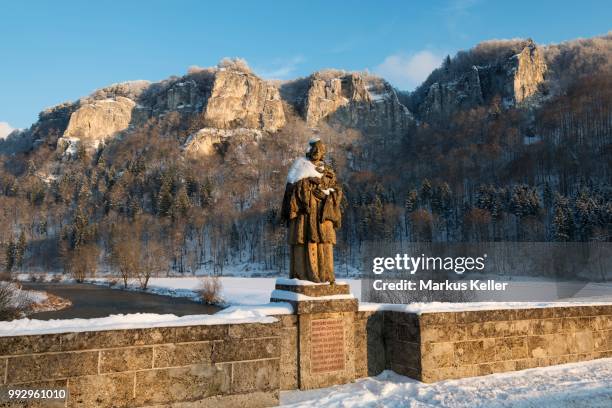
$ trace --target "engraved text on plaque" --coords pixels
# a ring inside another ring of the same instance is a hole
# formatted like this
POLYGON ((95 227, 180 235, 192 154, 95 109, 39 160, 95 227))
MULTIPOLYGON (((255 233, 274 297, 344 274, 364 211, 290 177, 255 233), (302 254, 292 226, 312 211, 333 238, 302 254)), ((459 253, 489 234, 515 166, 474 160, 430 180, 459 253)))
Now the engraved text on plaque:
POLYGON ((311 362, 311 373, 324 373, 344 370, 345 366, 344 324, 342 319, 316 319, 311 321, 311 348, 310 352, 311 362))

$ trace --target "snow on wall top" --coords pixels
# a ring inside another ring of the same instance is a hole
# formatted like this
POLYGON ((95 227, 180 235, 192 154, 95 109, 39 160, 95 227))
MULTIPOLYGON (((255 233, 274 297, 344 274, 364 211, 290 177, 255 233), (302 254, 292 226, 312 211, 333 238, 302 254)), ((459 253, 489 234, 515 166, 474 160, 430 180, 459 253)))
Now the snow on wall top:
POLYGON ((289 291, 274 289, 271 294, 271 298, 276 299, 280 299, 290 301, 295 301, 318 300, 328 300, 351 299, 355 299, 354 294, 342 294, 323 296, 317 296, 315 297, 289 291))
POLYGON ((359 303, 359 311, 391 311, 420 314, 427 313, 457 312, 470 311, 490 310, 513 309, 528 309, 554 307, 565 307, 588 306, 607 305, 612 304, 612 301, 583 301, 561 301, 539 302, 465 302, 461 303, 439 302, 429 302, 405 304, 359 303))
POLYGON ((259 323, 273 323, 278 320, 260 311, 240 309, 213 315, 191 315, 179 317, 172 314, 166 314, 142 313, 113 315, 101 318, 53 320, 45 321, 27 318, 4 322, 0 322, 0 337, 57 333, 135 329, 161 327, 170 327, 204 325, 259 323))
POLYGON ((231 306, 218 312, 218 314, 232 313, 238 311, 256 311, 268 316, 273 315, 286 315, 294 313, 294 308, 290 303, 286 302, 268 302, 270 303, 259 305, 237 305, 231 306))

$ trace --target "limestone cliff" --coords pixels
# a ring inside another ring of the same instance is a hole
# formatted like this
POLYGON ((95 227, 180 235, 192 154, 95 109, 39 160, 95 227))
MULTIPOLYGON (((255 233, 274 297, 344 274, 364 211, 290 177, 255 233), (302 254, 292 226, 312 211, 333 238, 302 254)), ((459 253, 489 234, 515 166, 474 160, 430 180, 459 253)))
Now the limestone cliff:
POLYGON ((518 54, 514 57, 516 61, 510 61, 510 69, 514 70, 513 83, 514 99, 517 104, 530 104, 533 98, 538 96, 541 86, 544 81, 547 68, 541 50, 532 43, 524 48, 522 52, 518 54))
POLYGON ((85 101, 80 105, 78 109, 71 114, 69 122, 63 137, 68 138, 76 138, 95 146, 109 138, 126 129, 130 124, 132 116, 132 111, 136 104, 133 100, 120 96, 110 99, 94 100, 90 102, 85 101))
POLYGON ((74 103, 69 102, 49 109, 40 114, 39 121, 21 135, 16 142, 5 141, 0 151, 26 151, 45 143, 53 148, 62 138, 61 146, 71 146, 69 150, 79 143, 87 149, 96 148, 100 143, 132 129, 140 127, 150 120, 162 120, 170 114, 191 130, 195 126, 208 129, 191 137, 184 151, 198 151, 206 155, 213 151, 213 144, 229 140, 236 132, 219 133, 210 129, 224 130, 249 129, 261 132, 275 133, 285 126, 289 109, 298 113, 309 128, 324 124, 361 130, 364 135, 381 135, 397 141, 416 123, 411 109, 421 118, 448 116, 457 110, 485 104, 499 96, 504 106, 530 106, 539 100, 546 72, 546 66, 541 52, 532 41, 523 41, 493 58, 488 55, 446 73, 442 68, 415 93, 419 97, 401 95, 385 80, 368 74, 333 70, 319 71, 305 78, 278 84, 259 78, 245 66, 232 64, 194 70, 181 77, 173 77, 154 83, 135 81, 116 84, 98 90, 74 103))
POLYGON ((39 140, 38 144, 43 143, 46 136, 53 132, 57 136, 52 142, 54 146, 60 137, 59 149, 79 143, 88 150, 132 127, 142 126, 151 118, 161 118, 171 112, 179 113, 182 119, 192 121, 200 118, 206 127, 221 129, 243 128, 275 132, 285 125, 285 116, 278 88, 249 72, 227 68, 208 68, 155 83, 144 81, 133 81, 116 84, 100 89, 74 103, 69 102, 49 109, 40 114, 40 119, 30 131, 28 140, 39 140))
POLYGON ((224 129, 242 127, 264 130, 274 132, 281 128, 285 123, 285 117, 278 89, 252 74, 233 70, 220 70, 214 77, 214 82, 211 95, 207 102, 204 112, 205 123, 209 126, 224 129))
POLYGON ((525 46, 518 52, 507 57, 472 66, 460 72, 444 75, 438 80, 429 84, 422 98, 416 97, 416 110, 422 118, 434 118, 440 116, 447 116, 458 110, 474 107, 489 102, 496 97, 501 98, 502 107, 531 107, 539 101, 547 69, 541 50, 531 41, 527 41, 525 46))
POLYGON ((405 106, 401 104, 395 91, 388 83, 380 78, 358 73, 350 73, 329 70, 316 73, 305 79, 286 84, 283 91, 290 103, 294 104, 301 113, 308 126, 315 127, 324 120, 330 123, 359 129, 369 132, 383 133, 388 132, 401 132, 407 129, 413 122, 413 116, 405 106))

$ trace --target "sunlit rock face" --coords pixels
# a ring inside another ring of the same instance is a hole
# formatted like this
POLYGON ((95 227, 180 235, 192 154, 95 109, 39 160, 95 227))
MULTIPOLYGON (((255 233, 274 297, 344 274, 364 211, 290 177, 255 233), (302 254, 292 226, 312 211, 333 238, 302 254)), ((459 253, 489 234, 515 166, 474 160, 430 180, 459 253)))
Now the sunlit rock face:
POLYGON ((204 119, 207 126, 225 129, 241 127, 275 132, 285 125, 285 117, 279 92, 277 88, 252 74, 235 70, 220 70, 215 75, 211 94, 204 111, 204 119))
POLYGON ((288 83, 282 89, 284 96, 289 103, 293 104, 303 117, 309 127, 316 127, 324 121, 328 123, 354 128, 370 132, 401 132, 408 128, 413 122, 413 116, 405 106, 401 104, 394 89, 385 81, 377 77, 360 73, 347 73, 343 71, 328 70, 317 72, 309 77, 288 83))
POLYGON ((513 89, 515 102, 518 104, 530 104, 531 100, 538 96, 541 86, 544 81, 547 68, 542 53, 539 48, 532 43, 523 49, 521 53, 515 56, 515 60, 511 61, 509 70, 514 71, 513 80, 513 89))
POLYGON ((63 137, 70 138, 78 138, 84 142, 92 144, 97 144, 103 142, 107 139, 128 128, 131 122, 132 116, 132 111, 136 104, 133 100, 118 95, 117 97, 99 100, 95 100, 83 103, 71 116, 67 127, 63 137))
POLYGON ((309 126, 315 126, 323 119, 334 113, 340 108, 355 102, 370 102, 371 100, 364 81, 362 77, 356 74, 351 74, 329 78, 329 73, 324 72, 313 74, 307 94, 304 112, 306 121, 309 126))
POLYGON ((285 116, 278 88, 250 73, 237 70, 220 68, 205 70, 179 78, 173 78, 153 84, 143 81, 137 81, 113 85, 96 91, 88 97, 80 100, 70 118, 62 137, 67 138, 78 138, 85 146, 96 145, 116 135, 132 126, 140 126, 153 118, 161 118, 171 112, 179 112, 186 121, 201 116, 206 127, 221 129, 247 128, 275 132, 285 125, 285 116))

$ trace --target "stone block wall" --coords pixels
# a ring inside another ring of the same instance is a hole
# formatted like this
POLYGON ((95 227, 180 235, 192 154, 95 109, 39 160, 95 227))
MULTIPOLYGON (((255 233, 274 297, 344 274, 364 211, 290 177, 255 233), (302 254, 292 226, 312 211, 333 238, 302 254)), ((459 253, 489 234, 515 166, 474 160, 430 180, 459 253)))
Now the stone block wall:
POLYGON ((547 308, 492 310, 418 314, 384 311, 384 341, 386 349, 386 367, 404 375, 426 382, 474 376, 602 358, 612 357, 612 305, 596 306, 553 307, 547 308))
MULTIPOLYGON (((394 311, 358 311, 275 316, 279 321, 269 324, 235 324, 100 331, 7 337, 0 337, 0 395, 5 396, 9 388, 66 388, 69 394, 67 401, 46 402, 38 406, 87 407, 182 407, 230 406, 251 407, 278 405, 279 390, 318 387, 320 382, 344 383, 363 377, 376 375, 386 369, 426 382, 465 377, 601 358, 612 357, 612 305, 429 313, 418 314, 394 311), (344 362, 339 367, 313 374, 311 331, 318 323, 330 325, 334 334, 341 328, 344 362)), ((37 406, 35 403, 7 403, 5 399, 0 406, 37 406)))
POLYGON ((355 317, 355 378, 360 378, 379 375, 386 367, 385 356, 385 344, 383 334, 384 313, 368 311, 358 311, 355 317))
MULTIPOLYGON (((0 337, 0 367, 2 395, 6 396, 9 388, 64 388, 68 390, 68 401, 56 401, 56 406, 80 407, 124 407, 169 406, 180 402, 182 408, 197 402, 198 406, 239 406, 252 407, 277 405, 281 378, 281 349, 287 348, 283 334, 287 331, 282 321, 270 324, 237 324, 99 331, 28 336, 0 337)), ((24 406, 17 403, 10 403, 1 406, 24 406)))
POLYGON ((298 363, 299 359, 298 350, 298 316, 294 315, 277 315, 276 318, 280 320, 281 324, 280 335, 281 342, 280 363, 280 390, 293 390, 298 388, 298 363))

